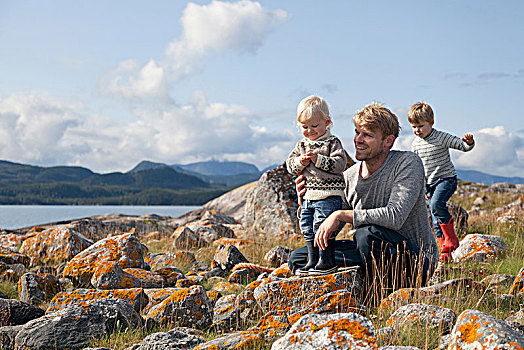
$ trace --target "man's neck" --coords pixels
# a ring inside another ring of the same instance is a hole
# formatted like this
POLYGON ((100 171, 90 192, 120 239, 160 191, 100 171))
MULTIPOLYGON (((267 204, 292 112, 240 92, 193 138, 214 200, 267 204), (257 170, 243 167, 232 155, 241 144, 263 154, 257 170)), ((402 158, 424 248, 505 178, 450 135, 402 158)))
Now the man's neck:
POLYGON ((372 159, 366 160, 361 163, 360 176, 363 178, 367 178, 370 176, 380 168, 385 162, 391 150, 387 150, 378 155, 372 159))

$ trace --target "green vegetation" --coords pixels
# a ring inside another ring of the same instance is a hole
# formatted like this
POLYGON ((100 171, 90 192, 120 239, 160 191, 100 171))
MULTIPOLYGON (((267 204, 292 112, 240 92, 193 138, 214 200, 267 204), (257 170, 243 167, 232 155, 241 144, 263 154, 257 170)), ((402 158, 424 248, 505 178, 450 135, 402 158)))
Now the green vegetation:
POLYGON ((163 167, 129 173, 96 174, 85 168, 73 167, 60 167, 44 168, 0 161, 0 204, 14 204, 97 205, 197 205, 202 204, 230 190, 234 187, 220 184, 211 184, 191 175, 180 173, 169 167, 163 167))

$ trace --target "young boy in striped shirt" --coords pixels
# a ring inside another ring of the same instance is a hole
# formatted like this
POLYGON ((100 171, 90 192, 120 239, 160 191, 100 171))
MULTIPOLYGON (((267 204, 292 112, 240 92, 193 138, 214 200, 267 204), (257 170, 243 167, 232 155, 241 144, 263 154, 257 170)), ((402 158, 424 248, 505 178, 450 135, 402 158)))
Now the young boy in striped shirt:
POLYGON ((447 133, 433 128, 434 120, 434 114, 432 108, 424 102, 420 102, 413 105, 408 112, 408 120, 412 127, 414 134, 418 137, 412 142, 411 150, 421 158, 424 166, 426 182, 426 196, 428 200, 434 229, 440 251, 440 262, 447 262, 451 261, 451 253, 460 245, 454 230, 453 219, 447 208, 447 202, 457 188, 457 179, 456 172, 450 158, 449 148, 455 149, 467 152, 474 148, 473 134, 468 133, 464 134, 462 139, 447 133))

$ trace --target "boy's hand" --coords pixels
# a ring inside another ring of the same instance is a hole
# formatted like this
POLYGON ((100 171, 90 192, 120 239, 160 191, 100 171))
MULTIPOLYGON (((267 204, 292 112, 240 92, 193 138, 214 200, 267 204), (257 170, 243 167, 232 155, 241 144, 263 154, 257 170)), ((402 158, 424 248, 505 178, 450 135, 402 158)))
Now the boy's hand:
POLYGON ((305 166, 309 165, 311 161, 309 157, 308 157, 307 154, 300 156, 300 163, 305 166))
POLYGON ((316 152, 311 150, 308 150, 305 156, 312 162, 315 164, 317 160, 318 157, 316 152))
POLYGON ((473 144, 474 143, 474 139, 472 134, 468 133, 467 133, 463 135, 462 140, 468 144, 469 145, 473 144))

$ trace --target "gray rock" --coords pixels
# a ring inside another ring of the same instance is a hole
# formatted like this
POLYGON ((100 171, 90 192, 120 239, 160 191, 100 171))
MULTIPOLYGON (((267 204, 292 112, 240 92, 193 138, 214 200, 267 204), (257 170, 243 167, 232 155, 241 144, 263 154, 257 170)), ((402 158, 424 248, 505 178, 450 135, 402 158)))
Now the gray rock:
POLYGON ((33 272, 29 272, 22 275, 18 283, 20 287, 19 292, 19 299, 24 302, 37 306, 46 301, 50 301, 61 289, 61 285, 58 278, 50 274, 37 274, 33 272))
POLYGON ((202 337, 195 335, 195 330, 182 327, 178 327, 165 332, 159 332, 151 334, 145 337, 140 344, 136 344, 126 349, 127 350, 175 350, 192 349, 196 346, 205 342, 205 341, 202 337))
POLYGON ((308 314, 299 319, 284 336, 273 343, 271 350, 290 350, 299 349, 303 350, 332 349, 376 349, 377 346, 373 324, 370 320, 363 316, 353 313, 340 313, 336 314, 308 314))
POLYGON ((232 328, 237 328, 239 320, 239 311, 236 307, 235 300, 236 302, 237 295, 233 294, 223 296, 217 300, 214 306, 213 315, 213 325, 215 329, 222 331, 227 331, 232 328))
POLYGON ((202 330, 212 324, 213 312, 213 303, 208 297, 205 289, 201 285, 196 285, 189 288, 180 288, 164 300, 150 309, 146 317, 146 324, 148 328, 155 325, 172 324, 176 324, 180 326, 197 328, 202 330))
POLYGON ((74 305, 31 321, 24 325, 15 339, 18 348, 26 348, 35 350, 54 349, 83 349, 92 340, 111 333, 129 328, 133 329, 143 325, 143 320, 128 302, 118 299, 93 300, 84 304, 84 306, 74 305))
POLYGON ((505 322, 485 313, 475 310, 465 310, 459 315, 456 323, 451 333, 450 342, 448 346, 449 349, 464 349, 468 348, 483 349, 515 349, 524 347, 524 335, 514 329, 505 322))
POLYGON ((502 251, 507 249, 502 238, 499 236, 480 234, 468 234, 460 243, 459 247, 454 251, 452 253, 453 261, 458 262, 471 260, 478 261, 483 261, 488 258, 496 257, 502 251))
POLYGON ((227 244, 229 245, 219 245, 216 251, 214 256, 214 260, 221 269, 225 271, 229 271, 236 265, 240 263, 249 262, 236 246, 227 244))
POLYGON ((6 299, 0 298, 0 326, 7 326, 22 325, 32 320, 40 317, 44 315, 45 311, 42 309, 34 306, 25 302, 13 299, 6 299))
POLYGON ((457 317, 456 313, 453 310, 433 305, 429 305, 420 303, 415 303, 411 304, 405 305, 395 311, 389 318, 386 323, 386 325, 396 329, 398 329, 408 324, 417 322, 428 326, 433 329, 438 328, 444 334, 449 333, 455 322, 457 317))
POLYGON ((293 251, 290 247, 277 246, 270 249, 265 255, 263 260, 263 264, 267 266, 276 268, 280 266, 284 263, 288 263, 290 253, 293 251))
POLYGON ((16 336, 19 332, 22 329, 23 325, 18 325, 14 326, 6 326, 0 327, 0 349, 5 350, 14 350, 15 348, 15 340, 16 336))
POLYGON ((246 201, 245 214, 243 223, 248 233, 258 233, 263 232, 266 237, 275 237, 281 235, 292 235, 300 233, 296 212, 298 208, 297 196, 294 182, 292 177, 287 171, 284 164, 277 167, 264 173, 260 178, 254 190, 251 195, 246 201))

